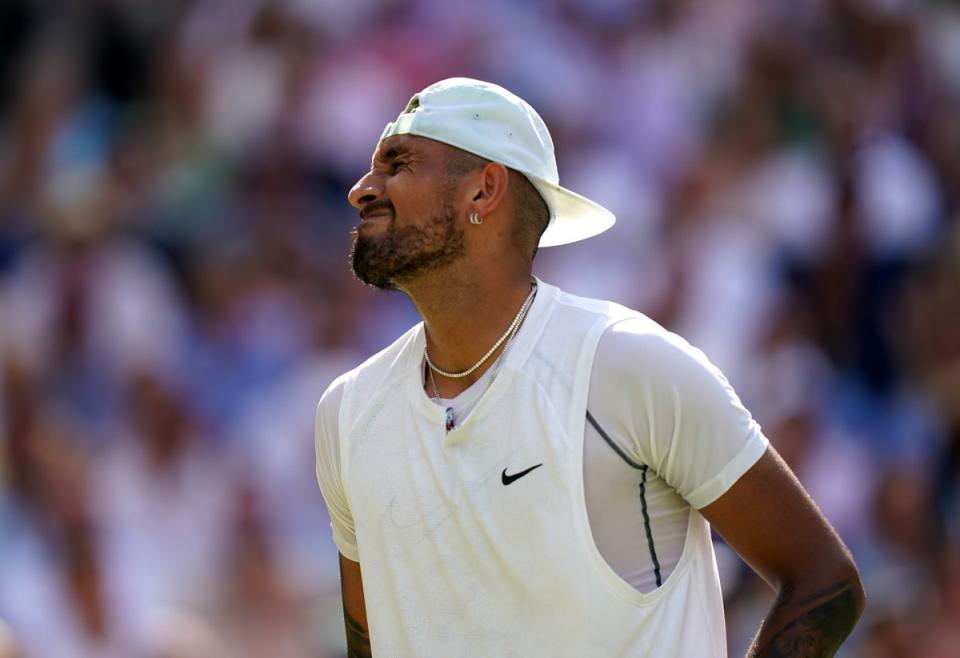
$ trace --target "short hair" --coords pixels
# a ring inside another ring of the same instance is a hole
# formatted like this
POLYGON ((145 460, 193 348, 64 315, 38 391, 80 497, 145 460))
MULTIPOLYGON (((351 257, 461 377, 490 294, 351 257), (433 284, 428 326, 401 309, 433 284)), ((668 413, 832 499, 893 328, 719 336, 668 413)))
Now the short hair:
POLYGON ((531 261, 536 255, 540 239, 548 225, 550 217, 549 208, 541 195, 527 177, 520 172, 510 169, 510 176, 513 189, 516 212, 514 227, 514 234, 520 242, 524 246, 531 252, 531 261))
MULTIPOLYGON (((550 216, 549 209, 543 198, 528 178, 520 172, 508 167, 511 193, 516 212, 513 233, 520 246, 531 253, 531 261, 535 257, 540 239, 548 224, 550 216)), ((466 174, 486 166, 491 160, 457 148, 452 148, 447 163, 447 174, 450 179, 457 179, 466 174)))
POLYGON ((455 147, 448 148, 446 175, 450 180, 458 179, 466 174, 481 168, 492 162, 482 157, 455 147))

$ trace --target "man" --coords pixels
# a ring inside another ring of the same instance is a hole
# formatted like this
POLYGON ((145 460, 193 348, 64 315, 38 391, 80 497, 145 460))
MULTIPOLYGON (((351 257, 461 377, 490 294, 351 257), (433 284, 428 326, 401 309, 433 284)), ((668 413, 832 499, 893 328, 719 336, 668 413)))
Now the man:
POLYGON ((424 88, 384 131, 369 170, 349 193, 360 214, 352 254, 354 273, 371 286, 403 290, 424 319, 395 343, 334 382, 321 399, 317 415, 317 473, 330 514, 340 559, 349 655, 378 657, 651 656, 700 658, 726 655, 722 602, 710 534, 710 524, 779 593, 752 646, 751 656, 830 656, 850 632, 864 604, 858 573, 846 548, 761 433, 725 380, 700 352, 638 313, 614 304, 574 297, 530 276, 536 249, 594 236, 613 224, 613 216, 602 207, 559 186, 552 141, 541 119, 528 104, 497 85, 456 77, 424 88))

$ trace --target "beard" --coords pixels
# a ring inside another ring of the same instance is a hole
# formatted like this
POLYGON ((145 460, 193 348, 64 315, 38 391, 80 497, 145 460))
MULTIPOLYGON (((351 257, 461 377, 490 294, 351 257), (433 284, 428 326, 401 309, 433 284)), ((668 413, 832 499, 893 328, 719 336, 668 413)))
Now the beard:
POLYGON ((423 226, 407 226, 396 228, 395 215, 391 217, 385 230, 377 236, 364 236, 356 230, 350 256, 354 275, 363 283, 379 289, 395 289, 425 273, 439 269, 458 260, 465 253, 463 229, 456 227, 456 212, 450 199, 446 199, 438 212, 423 226))

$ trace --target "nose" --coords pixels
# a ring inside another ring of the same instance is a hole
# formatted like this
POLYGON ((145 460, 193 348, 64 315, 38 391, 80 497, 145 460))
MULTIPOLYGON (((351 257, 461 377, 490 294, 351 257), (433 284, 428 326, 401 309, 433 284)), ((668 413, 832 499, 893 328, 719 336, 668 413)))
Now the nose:
POLYGON ((356 209, 361 209, 371 202, 381 199, 383 196, 382 182, 379 175, 375 172, 371 171, 358 180, 348 194, 348 200, 356 209))

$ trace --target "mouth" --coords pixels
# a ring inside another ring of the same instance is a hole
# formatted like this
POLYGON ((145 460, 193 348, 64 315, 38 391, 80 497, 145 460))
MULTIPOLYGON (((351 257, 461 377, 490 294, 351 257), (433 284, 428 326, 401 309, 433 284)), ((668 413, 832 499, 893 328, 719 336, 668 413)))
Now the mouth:
POLYGON ((361 220, 357 227, 357 230, 363 230, 368 229, 388 223, 391 219, 391 214, 387 212, 380 212, 367 214, 361 217, 361 220))

